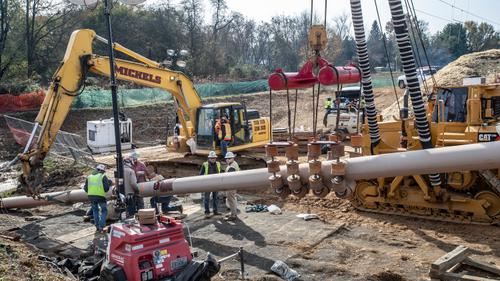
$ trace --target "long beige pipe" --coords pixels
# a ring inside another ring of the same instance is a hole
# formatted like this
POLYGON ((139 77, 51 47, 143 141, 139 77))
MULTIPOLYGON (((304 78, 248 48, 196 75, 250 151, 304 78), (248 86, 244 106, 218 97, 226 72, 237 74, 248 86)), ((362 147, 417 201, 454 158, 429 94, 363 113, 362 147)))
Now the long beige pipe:
MULTIPOLYGON (((369 179, 380 177, 386 177, 403 176, 415 174, 441 173, 464 170, 476 170, 500 168, 500 141, 495 142, 482 143, 416 151, 352 158, 346 160, 346 179, 350 180, 369 179)), ((214 191, 237 190, 254 190, 269 186, 268 179, 269 175, 266 168, 252 170, 204 176, 199 176, 164 180, 158 183, 150 182, 140 184, 140 193, 143 197, 158 195, 181 194, 214 191)), ((24 196, 7 198, 2 200, 4 208, 28 208, 57 203, 71 203, 88 201, 87 196, 83 190, 73 190, 73 191, 42 194, 43 198, 47 198, 51 200, 34 200, 33 198, 24 196)), ((300 173, 303 179, 308 177, 308 164, 300 164, 300 173)), ((322 170, 324 175, 330 175, 330 161, 324 161, 322 170)), ((286 177, 286 167, 281 166, 281 174, 286 177)))

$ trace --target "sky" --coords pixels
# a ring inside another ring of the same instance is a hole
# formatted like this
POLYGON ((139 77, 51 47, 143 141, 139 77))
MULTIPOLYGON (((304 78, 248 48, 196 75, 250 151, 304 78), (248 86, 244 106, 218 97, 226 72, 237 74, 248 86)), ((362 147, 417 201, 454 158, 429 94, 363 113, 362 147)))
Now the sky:
MULTIPOLYGON (((418 18, 429 23, 429 30, 433 33, 441 29, 447 24, 452 22, 472 20, 480 22, 483 21, 489 22, 498 31, 500 31, 500 19, 499 15, 500 7, 500 0, 413 0, 418 18)), ((310 0, 226 0, 229 8, 259 22, 262 21, 269 22, 273 16, 280 15, 299 15, 303 10, 309 13, 311 4, 310 0)), ((328 0, 327 18, 330 20, 334 17, 346 13, 350 14, 350 0, 328 0)), ((375 7, 374 0, 361 0, 365 25, 368 30, 373 21, 377 19, 377 15, 375 7)), ((390 13, 388 0, 376 0, 379 8, 381 20, 384 27, 386 22, 390 20, 390 13)), ((314 7, 315 13, 323 22, 324 10, 324 0, 314 0, 314 7)), ((205 16, 206 21, 210 21, 210 11, 209 0, 204 0, 205 16)))

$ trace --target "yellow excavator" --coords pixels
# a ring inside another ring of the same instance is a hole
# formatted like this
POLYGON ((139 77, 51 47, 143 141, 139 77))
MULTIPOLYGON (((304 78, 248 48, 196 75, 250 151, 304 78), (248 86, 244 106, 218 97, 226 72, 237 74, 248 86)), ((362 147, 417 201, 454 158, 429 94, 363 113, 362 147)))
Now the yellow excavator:
MULTIPOLYGON (((190 152, 196 155, 207 155, 210 150, 220 152, 215 131, 216 119, 225 115, 230 122, 232 134, 232 141, 227 151, 240 151, 264 146, 270 139, 270 123, 269 118, 259 116, 254 112, 248 113, 244 104, 234 103, 222 103, 203 105, 191 79, 182 72, 175 71, 126 48, 118 43, 114 43, 113 49, 132 58, 138 62, 115 59, 117 79, 132 82, 141 86, 164 89, 172 95, 181 127, 179 134, 167 141, 169 151, 184 152, 190 152), (195 142, 195 147, 186 145, 191 138, 195 142)), ((35 193, 43 178, 43 161, 55 139, 71 107, 73 100, 81 93, 87 74, 92 73, 104 76, 110 76, 110 65, 108 57, 98 55, 93 53, 93 43, 98 40, 107 44, 107 40, 97 35, 93 30, 83 29, 74 31, 71 36, 63 59, 53 78, 36 120, 27 148, 20 156, 23 172, 21 179, 21 185, 28 188, 28 193, 35 193), (38 136, 34 136, 38 125, 41 129, 38 136), (30 143, 36 139, 36 143, 32 147, 30 143)))
MULTIPOLYGON (((357 182, 355 197, 353 201, 357 208, 368 211, 421 217, 447 221, 488 223, 500 221, 500 167, 492 167, 488 170, 452 172, 440 175, 442 180, 439 186, 430 186, 425 175, 402 176, 393 178, 379 178, 375 180, 357 182)), ((436 148, 500 140, 500 84, 481 84, 479 85, 448 87, 434 87, 428 99, 426 114, 430 127, 432 144, 436 148)), ((383 145, 377 152, 387 153, 422 149, 413 118, 401 120, 378 122, 383 145), (405 147, 401 147, 400 143, 406 143, 405 147), (402 131, 405 138, 401 139, 402 131)), ((364 126, 363 154, 370 155, 370 140, 368 136, 368 126, 364 126)))

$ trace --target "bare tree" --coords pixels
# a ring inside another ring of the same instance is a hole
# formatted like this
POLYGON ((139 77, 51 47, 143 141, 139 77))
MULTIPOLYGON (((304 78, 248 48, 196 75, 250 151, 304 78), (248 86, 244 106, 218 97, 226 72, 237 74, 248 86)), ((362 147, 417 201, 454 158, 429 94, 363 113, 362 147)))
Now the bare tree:
POLYGON ((351 25, 350 20, 349 21, 350 17, 346 12, 343 12, 342 14, 333 18, 333 26, 332 26, 334 34, 336 34, 342 41, 346 39, 346 38, 349 34, 351 25))
MULTIPOLYGON (((199 50, 201 50, 201 31, 203 23, 203 6, 201 0, 183 0, 181 3, 184 13, 183 20, 186 26, 189 43, 189 49, 192 57, 195 58, 199 57, 199 50)), ((199 60, 194 59, 193 62, 193 68, 198 69, 199 60)))
POLYGON ((0 0, 0 80, 4 75, 6 71, 12 62, 12 57, 6 61, 3 60, 4 54, 6 47, 7 38, 10 31, 10 16, 8 12, 9 6, 9 0, 0 0))
POLYGON ((20 48, 16 46, 19 29, 16 24, 19 18, 18 15, 20 11, 19 1, 14 0, 0 0, 0 80, 5 77, 9 70, 19 58, 20 52, 20 48))
POLYGON ((218 47, 219 43, 219 32, 223 30, 230 25, 233 20, 233 17, 227 15, 227 5, 225 0, 210 0, 211 5, 214 10, 213 17, 212 30, 210 46, 210 63, 211 73, 215 75, 218 69, 223 55, 218 47))
POLYGON ((37 48, 40 42, 49 36, 53 35, 58 32, 62 32, 61 28, 72 18, 68 17, 69 10, 65 8, 67 4, 54 0, 25 0, 25 35, 26 49, 27 71, 28 78, 33 75, 37 58, 37 48))

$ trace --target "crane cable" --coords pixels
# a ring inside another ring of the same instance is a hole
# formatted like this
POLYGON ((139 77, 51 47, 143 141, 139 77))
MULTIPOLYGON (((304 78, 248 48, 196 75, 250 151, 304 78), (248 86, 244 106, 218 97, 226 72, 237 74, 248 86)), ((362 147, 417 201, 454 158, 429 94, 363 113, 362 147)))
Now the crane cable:
MULTIPOLYGON (((426 81, 423 76, 422 68, 423 66, 421 57, 420 53, 420 49, 418 45, 417 37, 419 37, 415 30, 419 24, 414 22, 413 14, 411 13, 408 0, 405 0, 405 4, 408 16, 408 20, 410 25, 408 28, 409 35, 411 33, 412 36, 409 36, 411 44, 415 47, 415 58, 418 68, 419 66, 420 71, 417 72, 417 78, 421 78, 425 93, 429 93, 429 88, 426 81)), ((429 71, 430 73, 430 68, 429 71)))
POLYGON ((289 140, 291 140, 292 139, 291 118, 290 99, 290 97, 288 85, 286 89, 287 109, 288 129, 289 140))
MULTIPOLYGON (((428 54, 427 49, 424 43, 423 38, 422 32, 418 23, 418 19, 416 13, 413 0, 406 0, 404 1, 409 1, 410 13, 412 13, 412 15, 420 43, 422 47, 422 50, 424 54, 431 77, 433 84, 437 86, 437 82, 436 81, 430 64, 430 60, 428 54)), ((461 30, 460 28, 459 31, 461 30)))
POLYGON ((399 103, 399 98, 396 87, 392 68, 388 50, 386 42, 386 38, 385 33, 382 29, 382 26, 378 7, 377 0, 374 0, 378 21, 380 27, 380 31, 382 32, 382 39, 386 57, 388 62, 391 79, 391 80, 393 87, 394 95, 395 95, 398 108, 399 111, 401 111, 400 102, 399 103))
POLYGON ((315 85, 313 85, 312 90, 312 122, 313 135, 315 138, 316 133, 315 120, 315 89, 315 85))
MULTIPOLYGON (((315 85, 313 85, 312 90, 312 105, 313 109, 312 111, 313 131, 313 135, 316 139, 317 124, 319 108, 319 102, 320 96, 321 86, 319 83, 318 86, 317 92, 315 95, 315 85)), ((313 25, 314 4, 313 6, 313 4, 314 0, 311 0, 310 21, 310 27, 314 26, 313 25)), ((327 0, 325 0, 324 13, 324 26, 326 30, 327 16, 327 0)), ((315 57, 320 57, 319 50, 315 50, 315 57)))
MULTIPOLYGON (((432 80, 434 85, 437 85, 434 75, 431 69, 430 61, 428 55, 427 49, 422 38, 423 38, 422 33, 422 32, 419 25, 418 24, 418 20, 415 9, 413 0, 410 0, 411 5, 411 9, 413 13, 415 19, 417 23, 416 27, 417 31, 419 34, 419 38, 421 42, 422 48, 424 54, 428 65, 430 70, 432 80)), ((461 30, 460 28, 459 32, 461 30)))
POLYGON ((270 143, 274 142, 273 141, 273 135, 272 118, 272 90, 270 87, 269 92, 269 115, 270 137, 270 143))
POLYGON ((316 138, 317 124, 318 119, 319 105, 320 94, 321 88, 321 84, 318 83, 317 95, 316 100, 316 106, 314 114, 315 114, 314 123, 314 135, 316 138))
POLYGON ((297 108, 298 96, 298 89, 295 89, 295 93, 294 110, 293 124, 292 131, 292 137, 296 136, 295 135, 296 119, 297 108))

